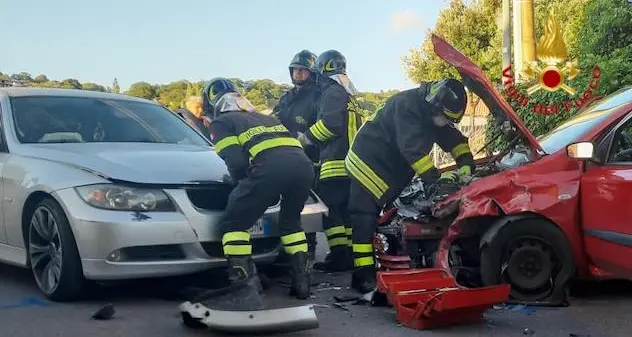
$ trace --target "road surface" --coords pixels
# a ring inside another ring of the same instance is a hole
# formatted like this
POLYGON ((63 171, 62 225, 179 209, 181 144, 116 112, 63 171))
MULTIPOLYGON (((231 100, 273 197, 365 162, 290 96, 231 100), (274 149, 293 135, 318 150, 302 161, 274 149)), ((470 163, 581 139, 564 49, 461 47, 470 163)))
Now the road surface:
MULTIPOLYGON (((39 293, 29 271, 1 265, 0 273, 0 337, 132 337, 217 336, 211 332, 189 330, 181 325, 177 309, 179 301, 164 299, 163 282, 134 282, 130 284, 102 287, 91 293, 90 297, 77 303, 66 304, 47 302, 39 293), (107 321, 97 321, 89 319, 93 312, 106 303, 113 303, 116 310, 115 318, 107 321)), ((584 285, 575 293, 584 292, 579 298, 573 298, 571 307, 565 308, 520 308, 489 310, 482 324, 447 328, 430 332, 415 331, 398 325, 394 319, 394 311, 389 308, 377 308, 360 305, 347 305, 348 311, 333 307, 315 307, 321 324, 318 329, 285 336, 312 337, 323 336, 332 337, 466 336, 509 336, 596 337, 629 336, 632 329, 632 322, 629 318, 632 311, 632 285, 625 283, 610 283, 605 285, 584 285)), ((332 283, 318 285, 322 288, 339 286, 343 289, 321 290, 317 287, 311 303, 332 304, 334 295, 354 294, 347 289, 349 275, 328 275, 319 273, 314 276, 315 281, 332 283)), ((300 305, 306 302, 290 299, 284 294, 287 290, 281 282, 274 282, 267 292, 266 300, 271 306, 300 305)))

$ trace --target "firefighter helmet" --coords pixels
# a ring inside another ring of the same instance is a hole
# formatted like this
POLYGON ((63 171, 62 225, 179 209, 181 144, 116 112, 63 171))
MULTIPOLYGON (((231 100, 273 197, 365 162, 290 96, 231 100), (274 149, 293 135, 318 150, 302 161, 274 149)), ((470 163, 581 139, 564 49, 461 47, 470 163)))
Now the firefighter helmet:
POLYGON ((329 76, 337 74, 346 74, 346 58, 339 51, 335 50, 328 50, 319 55, 315 62, 315 66, 317 71, 320 75, 329 76))
POLYGON ((292 72, 294 68, 308 69, 312 74, 316 73, 315 66, 316 59, 316 55, 308 50, 302 50, 294 56, 289 65, 290 78, 292 78, 292 83, 300 85, 306 81, 298 81, 294 80, 292 72))
POLYGON ((452 123, 459 123, 464 115, 467 104, 467 96, 463 84, 457 80, 449 78, 434 82, 430 86, 430 87, 424 99, 452 123))

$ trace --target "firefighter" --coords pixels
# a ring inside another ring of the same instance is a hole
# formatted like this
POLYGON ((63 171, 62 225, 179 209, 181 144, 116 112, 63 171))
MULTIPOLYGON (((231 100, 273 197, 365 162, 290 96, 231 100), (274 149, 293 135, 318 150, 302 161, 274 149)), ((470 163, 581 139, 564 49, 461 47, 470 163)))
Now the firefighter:
POLYGON ((317 82, 321 92, 318 108, 317 121, 304 133, 299 134, 299 140, 305 144, 318 144, 321 166, 317 186, 317 192, 329 209, 329 214, 323 218, 323 225, 330 249, 330 253, 324 263, 314 263, 314 269, 332 272, 352 269, 351 248, 351 230, 348 214, 346 210, 349 194, 349 178, 344 166, 344 159, 361 122, 359 115, 347 109, 352 97, 357 91, 346 75, 346 59, 341 53, 335 50, 330 50, 321 54, 317 59, 315 65, 318 75, 317 82))
POLYGON ((348 207, 353 227, 353 246, 354 268, 351 285, 353 289, 365 294, 375 288, 375 266, 372 240, 376 227, 376 221, 382 206, 394 200, 411 180, 416 173, 430 189, 429 193, 444 194, 452 192, 457 177, 471 174, 475 167, 473 157, 466 137, 453 125, 462 119, 467 103, 467 97, 463 84, 455 79, 445 79, 440 81, 422 84, 417 88, 401 92, 388 99, 384 107, 369 118, 359 131, 345 161, 346 168, 351 178, 349 203, 348 207), (458 173, 448 172, 440 176, 434 165, 430 152, 435 143, 445 151, 451 153, 459 168, 458 173))
MULTIPOLYGON (((281 121, 295 137, 300 133, 306 132, 308 128, 316 122, 317 105, 320 94, 320 90, 316 84, 316 74, 314 66, 316 59, 316 55, 308 50, 302 50, 293 57, 289 65, 289 72, 294 88, 284 93, 280 98, 279 103, 273 108, 273 115, 281 121)), ((304 149, 309 158, 315 163, 315 170, 319 169, 318 147, 314 145, 307 145, 304 149)), ((308 238, 310 260, 314 260, 316 244, 316 233, 308 233, 308 238)))
POLYGON ((231 82, 223 78, 217 78, 210 81, 205 92, 205 107, 211 111, 210 136, 218 154, 225 162, 236 186, 229 196, 228 204, 218 226, 222 232, 223 251, 228 260, 231 284, 240 284, 239 291, 228 292, 221 301, 216 299, 211 303, 222 310, 228 310, 234 302, 247 305, 238 309, 251 310, 259 308, 261 303, 258 293, 260 285, 251 256, 252 248, 248 229, 263 215, 267 208, 275 204, 281 198, 279 229, 285 252, 290 256, 292 282, 290 294, 303 300, 310 296, 310 283, 308 269, 308 247, 305 234, 300 225, 300 214, 308 197, 314 176, 311 161, 305 154, 299 141, 274 117, 257 113, 251 103, 239 94, 231 82))

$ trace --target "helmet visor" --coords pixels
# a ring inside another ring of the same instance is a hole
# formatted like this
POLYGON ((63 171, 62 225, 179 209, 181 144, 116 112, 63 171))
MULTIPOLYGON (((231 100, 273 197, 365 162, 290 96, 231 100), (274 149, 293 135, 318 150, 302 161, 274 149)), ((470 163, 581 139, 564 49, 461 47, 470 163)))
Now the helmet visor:
POLYGON ((223 95, 218 99, 214 109, 215 117, 223 113, 232 111, 255 112, 256 110, 254 106, 245 98, 238 93, 231 92, 223 95))

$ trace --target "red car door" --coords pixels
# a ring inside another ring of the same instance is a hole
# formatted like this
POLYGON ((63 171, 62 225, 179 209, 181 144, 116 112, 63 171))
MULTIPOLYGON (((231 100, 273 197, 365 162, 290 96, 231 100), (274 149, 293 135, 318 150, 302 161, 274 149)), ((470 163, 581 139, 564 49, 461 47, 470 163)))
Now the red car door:
POLYGON ((586 251, 589 258, 596 266, 617 276, 632 279, 632 119, 630 114, 615 131, 610 143, 606 145, 608 150, 602 157, 606 161, 602 164, 589 164, 581 179, 581 201, 582 219, 586 251))

